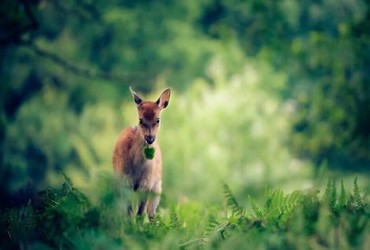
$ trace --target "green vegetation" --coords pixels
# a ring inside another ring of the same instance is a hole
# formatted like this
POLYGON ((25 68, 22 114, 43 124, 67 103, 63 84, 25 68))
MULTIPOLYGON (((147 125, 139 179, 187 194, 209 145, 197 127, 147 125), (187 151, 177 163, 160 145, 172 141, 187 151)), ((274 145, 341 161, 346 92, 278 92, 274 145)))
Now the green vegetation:
POLYGON ((270 249, 277 248, 297 249, 303 247, 311 249, 319 248, 340 249, 362 249, 370 243, 369 232, 370 215, 368 203, 361 193, 356 179, 354 180, 352 192, 347 192, 342 183, 339 198, 334 180, 330 180, 324 193, 320 196, 318 189, 304 194, 298 190, 286 195, 281 189, 268 189, 264 197, 264 205, 260 205, 250 196, 248 200, 251 207, 245 208, 239 205, 238 200, 243 198, 236 198, 227 184, 223 184, 224 205, 218 204, 211 208, 207 208, 203 204, 191 202, 172 204, 162 207, 160 212, 152 221, 139 217, 131 217, 123 212, 122 201, 127 205, 128 201, 114 194, 113 188, 99 192, 100 200, 96 203, 91 202, 86 195, 76 189, 69 178, 67 178, 61 187, 44 191, 26 205, 19 208, 3 210, 0 226, 2 243, 5 248, 23 247, 48 249, 53 248, 68 248, 79 249, 106 248, 155 249, 193 248, 216 249, 229 249, 234 247, 270 249))
POLYGON ((0 4, 0 220, 1 248, 103 248, 108 245, 112 248, 234 248, 238 247, 257 248, 361 249, 369 244, 369 209, 368 205, 370 160, 370 36, 370 2, 363 0, 342 1, 324 0, 317 1, 219 0, 179 1, 157 0, 149 1, 135 0, 2 0, 0 4), (169 108, 163 113, 158 137, 163 155, 163 194, 158 215, 151 223, 147 219, 122 216, 131 198, 130 191, 116 187, 111 161, 114 143, 123 128, 137 123, 136 110, 129 91, 129 85, 145 98, 155 100, 164 88, 172 88, 169 108))

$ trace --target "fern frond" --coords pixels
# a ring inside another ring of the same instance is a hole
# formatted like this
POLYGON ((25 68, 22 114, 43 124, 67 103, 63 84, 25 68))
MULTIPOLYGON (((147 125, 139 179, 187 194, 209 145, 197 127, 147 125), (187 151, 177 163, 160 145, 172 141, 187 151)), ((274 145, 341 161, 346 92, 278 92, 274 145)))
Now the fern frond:
POLYGON ((274 191, 270 194, 270 201, 271 199, 270 206, 271 207, 266 207, 266 209, 272 209, 281 207, 284 202, 285 198, 285 196, 282 190, 280 189, 278 189, 274 191))
POLYGON ((336 188, 335 181, 334 179, 329 179, 331 180, 328 180, 327 186, 325 190, 322 201, 326 204, 327 204, 331 212, 335 212, 336 208, 337 198, 337 192, 336 188))
POLYGON ((312 191, 302 197, 302 204, 304 223, 305 227, 304 228, 304 232, 308 234, 306 235, 313 235, 316 229, 316 225, 319 218, 319 213, 321 205, 320 201, 318 196, 319 192, 318 190, 312 190, 312 191))
POLYGON ((158 213, 153 216, 155 217, 150 220, 150 227, 155 228, 156 231, 159 228, 164 229, 168 229, 167 225, 165 223, 159 213, 158 213))
POLYGON ((250 196, 248 196, 248 200, 254 213, 255 213, 256 217, 261 218, 263 218, 265 213, 263 208, 256 204, 255 200, 250 196))
POLYGON ((230 210, 232 214, 232 216, 241 217, 244 213, 244 211, 242 207, 240 206, 228 185, 225 183, 223 183, 223 192, 226 203, 228 210, 230 210))
POLYGON ((301 193, 298 191, 294 191, 293 193, 285 195, 282 190, 279 189, 274 191, 271 195, 271 207, 266 209, 266 211, 265 218, 268 223, 279 222, 284 223, 294 209, 301 203, 302 199, 301 193))
POLYGON ((208 239, 214 237, 211 235, 220 235, 222 239, 224 239, 228 236, 226 234, 229 227, 230 227, 231 223, 228 219, 225 219, 221 221, 211 220, 209 221, 205 231, 202 237, 205 242, 209 240, 208 239))
POLYGON ((270 225, 276 225, 280 226, 285 224, 286 221, 289 217, 295 208, 301 204, 303 199, 301 194, 299 191, 295 191, 290 194, 286 194, 280 189, 270 191, 270 192, 264 208, 257 205, 253 198, 248 197, 251 207, 256 216, 263 221, 270 225))
POLYGON ((340 194, 339 194, 337 206, 337 211, 339 212, 343 210, 345 208, 347 200, 346 202, 346 193, 343 182, 343 178, 341 181, 341 183, 340 194))
POLYGON ((208 223, 205 230, 204 234, 207 235, 212 234, 219 225, 221 223, 219 222, 214 218, 212 218, 208 220, 208 223))
POLYGON ((364 209, 364 205, 361 197, 360 190, 358 185, 358 181, 357 177, 355 177, 353 187, 353 200, 355 207, 355 209, 360 211, 364 209))
POLYGON ((181 226, 181 225, 180 221, 176 212, 176 210, 174 206, 171 206, 170 211, 170 229, 175 230, 180 228, 181 226))
POLYGON ((187 241, 185 242, 180 243, 178 246, 180 249, 184 249, 191 248, 198 249, 200 247, 206 246, 209 240, 208 238, 204 237, 198 237, 200 238, 195 238, 187 241))
POLYGON ((214 232, 218 232, 222 233, 226 231, 227 227, 231 224, 227 221, 222 221, 224 222, 221 222, 215 225, 214 230, 214 232))

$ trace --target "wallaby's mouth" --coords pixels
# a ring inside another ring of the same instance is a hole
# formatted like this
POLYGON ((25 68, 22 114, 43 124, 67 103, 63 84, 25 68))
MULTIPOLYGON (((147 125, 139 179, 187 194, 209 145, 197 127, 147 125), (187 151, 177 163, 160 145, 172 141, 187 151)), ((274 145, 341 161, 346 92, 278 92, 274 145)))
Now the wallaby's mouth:
POLYGON ((155 137, 153 136, 145 136, 145 140, 148 145, 150 145, 154 143, 155 139, 155 137))

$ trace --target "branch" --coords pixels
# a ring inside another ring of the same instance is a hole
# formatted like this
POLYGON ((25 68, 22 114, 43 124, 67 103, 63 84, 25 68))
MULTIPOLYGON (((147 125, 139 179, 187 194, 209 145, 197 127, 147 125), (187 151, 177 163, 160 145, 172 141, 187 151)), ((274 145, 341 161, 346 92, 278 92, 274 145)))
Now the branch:
POLYGON ((123 75, 113 74, 108 72, 98 71, 86 68, 80 67, 70 62, 57 54, 51 52, 41 48, 31 42, 24 41, 20 43, 20 44, 31 50, 35 54, 52 62, 58 65, 68 71, 76 75, 79 75, 88 78, 99 78, 112 81, 129 83, 140 81, 140 79, 146 79, 151 76, 147 74, 143 75, 144 74, 137 74, 135 77, 133 74, 127 75, 123 75))
MULTIPOLYGON (((99 78, 111 81, 128 83, 143 82, 147 82, 154 78, 155 75, 145 72, 137 72, 126 74, 114 74, 107 72, 81 67, 64 58, 58 54, 44 49, 36 45, 33 41, 36 38, 32 36, 24 36, 27 34, 38 29, 39 24, 32 10, 30 1, 26 0, 18 0, 18 4, 24 8, 24 14, 27 20, 27 24, 19 28, 9 32, 5 37, 0 36, 0 45, 13 46, 23 46, 29 49, 36 55, 44 59, 46 59, 72 73, 78 75, 88 78, 99 78)), ((100 14, 94 5, 88 3, 83 0, 76 0, 78 4, 79 8, 77 8, 76 13, 73 12, 73 8, 70 9, 63 5, 57 0, 51 0, 57 10, 61 11, 70 12, 75 14, 78 12, 79 16, 86 19, 98 21, 100 20, 100 14)))

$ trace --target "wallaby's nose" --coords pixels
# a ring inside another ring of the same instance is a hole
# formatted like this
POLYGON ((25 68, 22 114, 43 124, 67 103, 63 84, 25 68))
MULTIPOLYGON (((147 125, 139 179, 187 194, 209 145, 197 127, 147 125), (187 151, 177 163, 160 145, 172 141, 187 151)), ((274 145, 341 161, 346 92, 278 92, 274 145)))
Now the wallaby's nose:
POLYGON ((155 137, 153 136, 149 136, 151 135, 147 136, 146 135, 145 139, 148 144, 152 144, 155 140, 155 137))

